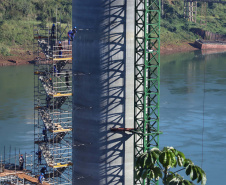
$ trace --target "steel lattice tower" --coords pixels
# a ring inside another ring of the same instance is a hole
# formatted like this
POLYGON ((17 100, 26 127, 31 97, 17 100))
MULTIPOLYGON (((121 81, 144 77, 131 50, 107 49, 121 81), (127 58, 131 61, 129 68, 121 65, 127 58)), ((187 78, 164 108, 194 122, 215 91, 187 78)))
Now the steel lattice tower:
MULTIPOLYGON (((134 158, 135 162, 138 156, 154 147, 159 147, 159 98, 160 76, 160 17, 161 11, 160 0, 135 0, 135 60, 134 95, 134 127, 135 131, 134 142, 134 158)), ((152 183, 147 180, 138 180, 134 179, 134 184, 155 184, 158 182, 152 182, 152 183)))

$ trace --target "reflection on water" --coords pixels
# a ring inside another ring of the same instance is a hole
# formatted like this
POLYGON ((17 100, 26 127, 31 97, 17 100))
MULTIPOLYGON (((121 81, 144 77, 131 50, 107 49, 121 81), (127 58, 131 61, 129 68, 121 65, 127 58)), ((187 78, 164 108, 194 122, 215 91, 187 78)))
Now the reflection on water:
POLYGON ((6 152, 8 152, 11 145, 12 151, 16 148, 18 152, 20 148, 22 153, 26 150, 28 152, 33 151, 33 129, 33 92, 34 91, 33 84, 34 80, 33 73, 33 65, 28 65, 26 66, 9 66, 0 68, 0 94, 1 92, 0 101, 0 154, 2 154, 3 156, 4 146, 6 147, 6 152))
POLYGON ((221 184, 226 181, 224 173, 226 170, 226 166, 221 164, 226 164, 226 138, 225 134, 226 130, 226 109, 225 105, 226 97, 226 75, 225 71, 226 67, 226 55, 225 53, 202 56, 199 51, 189 53, 172 55, 161 58, 161 66, 160 121, 160 130, 164 132, 160 137, 160 148, 167 146, 173 146, 185 153, 186 157, 192 159, 195 164, 201 166, 202 156, 202 142, 203 120, 203 109, 204 111, 204 140, 203 144, 204 148, 203 159, 203 169, 206 171, 208 180, 206 184, 221 184), (205 91, 205 96, 204 107, 203 107, 204 93, 205 91))
MULTIPOLYGON (((186 157, 191 158, 195 164, 201 166, 202 156, 202 141, 203 119, 203 99, 205 90, 204 125, 204 158, 203 169, 206 171, 208 180, 207 184, 223 184, 226 180, 224 173, 226 170, 225 164, 226 148, 226 109, 225 105, 226 97, 226 54, 219 54, 202 56, 199 51, 189 53, 164 56, 161 59, 160 119, 160 129, 163 133, 160 137, 160 148, 167 146, 173 146, 185 153, 186 157)), ((7 146, 11 145, 12 149, 16 147, 28 152, 33 150, 33 66, 13 66, 0 68, 0 90, 1 94, 0 99, 0 152, 2 153, 5 144, 7 146)))

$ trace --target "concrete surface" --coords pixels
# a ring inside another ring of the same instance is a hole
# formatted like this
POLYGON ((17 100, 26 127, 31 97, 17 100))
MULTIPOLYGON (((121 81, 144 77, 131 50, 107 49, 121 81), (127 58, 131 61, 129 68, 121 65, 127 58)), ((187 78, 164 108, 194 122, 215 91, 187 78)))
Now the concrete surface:
POLYGON ((134 1, 120 0, 73 0, 73 26, 76 26, 78 31, 73 42, 73 184, 78 185, 103 185, 116 184, 129 185, 133 184, 133 134, 126 132, 113 132, 109 129, 113 127, 122 128, 133 128, 134 100, 133 90, 134 78, 134 1))

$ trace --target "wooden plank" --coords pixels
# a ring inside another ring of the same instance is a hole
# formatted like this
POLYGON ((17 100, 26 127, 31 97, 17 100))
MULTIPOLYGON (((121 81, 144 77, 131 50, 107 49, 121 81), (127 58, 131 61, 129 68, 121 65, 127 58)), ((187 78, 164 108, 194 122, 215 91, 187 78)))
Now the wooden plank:
POLYGON ((52 60, 57 61, 68 60, 72 60, 72 57, 68 57, 70 58, 55 58, 52 60))
POLYGON ((0 173, 0 177, 8 176, 11 175, 15 175, 17 173, 25 173, 22 171, 17 171, 15 174, 15 170, 9 170, 5 169, 3 170, 5 171, 0 173))
MULTIPOLYGON (((38 179, 39 178, 35 178, 28 175, 24 173, 22 174, 16 174, 20 179, 24 179, 30 182, 34 183, 39 184, 38 179)), ((46 185, 51 185, 48 183, 44 182, 41 184, 46 185)))
POLYGON ((55 130, 51 131, 54 133, 63 132, 69 132, 73 130, 71 129, 57 129, 59 130, 55 130))
POLYGON ((58 163, 57 165, 51 166, 49 167, 58 168, 64 168, 70 166, 72 166, 72 163, 64 164, 58 163))
POLYGON ((64 94, 59 93, 55 94, 48 94, 54 97, 59 97, 68 96, 72 96, 72 93, 66 93, 64 94))
MULTIPOLYGON (((39 184, 38 179, 39 178, 35 178, 28 175, 24 172, 22 171, 16 171, 16 172, 13 170, 6 170, 5 168, 4 172, 0 173, 0 177, 2 177, 12 175, 16 176, 21 179, 24 179, 30 182, 37 184, 39 184)), ((43 182, 43 185, 50 185, 49 183, 43 182)))

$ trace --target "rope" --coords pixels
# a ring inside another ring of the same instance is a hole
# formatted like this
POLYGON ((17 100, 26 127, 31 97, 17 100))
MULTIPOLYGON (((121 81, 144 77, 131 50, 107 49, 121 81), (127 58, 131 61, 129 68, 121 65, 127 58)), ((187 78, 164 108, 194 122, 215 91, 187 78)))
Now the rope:
POLYGON ((204 75, 203 84, 204 82, 203 89, 203 120, 202 135, 202 154, 201 167, 202 169, 203 163, 203 157, 204 153, 203 155, 204 151, 204 134, 205 122, 204 117, 205 119, 205 87, 206 89, 205 85, 206 73, 206 59, 204 62, 204 75))

